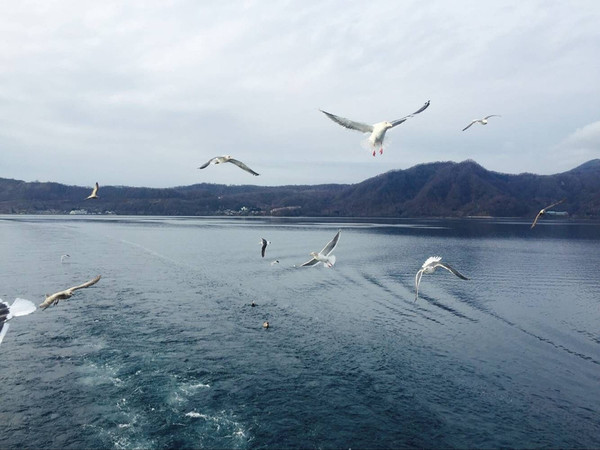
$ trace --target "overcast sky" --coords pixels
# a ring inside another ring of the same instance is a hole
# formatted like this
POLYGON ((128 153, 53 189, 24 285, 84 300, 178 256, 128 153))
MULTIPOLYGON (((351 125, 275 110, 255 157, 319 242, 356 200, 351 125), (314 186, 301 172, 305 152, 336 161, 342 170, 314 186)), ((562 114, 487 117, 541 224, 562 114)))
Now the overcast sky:
POLYGON ((3 1, 0 10, 0 177, 90 186, 94 184, 166 187, 204 182, 260 185, 354 183, 390 170, 405 169, 424 162, 474 160, 488 169, 501 172, 550 174, 568 170, 600 155, 600 1, 584 1, 457 1, 341 0, 295 1, 103 0, 3 1), (367 123, 398 119, 418 109, 429 99, 430 108, 388 132, 385 153, 374 158, 363 145, 364 135, 333 123, 319 109, 367 123), (230 154, 261 174, 257 178, 230 164, 196 169, 213 156, 230 154), (473 119, 499 113, 487 124, 460 131, 473 119))

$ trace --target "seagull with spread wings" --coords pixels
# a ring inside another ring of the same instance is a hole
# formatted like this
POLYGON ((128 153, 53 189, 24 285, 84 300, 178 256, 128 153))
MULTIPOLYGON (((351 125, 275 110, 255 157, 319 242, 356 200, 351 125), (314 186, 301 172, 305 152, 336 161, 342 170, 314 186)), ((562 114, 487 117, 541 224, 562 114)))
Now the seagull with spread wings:
POLYGON ((444 263, 440 262, 442 258, 439 256, 433 256, 428 258, 417 273, 415 279, 416 290, 415 301, 417 300, 419 287, 422 275, 425 273, 429 274, 434 272, 439 266, 451 272, 458 277, 464 280, 470 279, 466 277, 449 265, 444 263))
POLYGON ((309 254, 313 257, 310 260, 302 264, 301 267, 306 267, 315 266, 322 262, 325 267, 331 267, 335 264, 336 260, 336 256, 331 254, 337 245, 341 234, 341 230, 339 230, 331 241, 319 252, 312 252, 309 254))
POLYGON ((489 115, 481 119, 476 119, 472 120, 470 124, 465 127, 462 131, 464 131, 466 130, 474 124, 477 123, 481 123, 479 124, 485 125, 488 123, 488 119, 492 117, 502 117, 499 115, 489 115))
POLYGON ((86 200, 89 199, 98 199, 97 193, 99 188, 98 182, 96 182, 91 194, 87 197, 86 196, 86 200))
POLYGON ((552 212, 548 210, 564 202, 567 199, 563 199, 559 201, 548 206, 547 206, 539 211, 534 220, 530 228, 533 229, 536 225, 539 219, 544 215, 548 213, 549 214, 552 212))
POLYGON ((338 124, 346 128, 370 134, 368 141, 373 150, 373 156, 376 156, 376 149, 378 148, 381 155, 383 152, 383 144, 387 130, 392 128, 404 122, 409 118, 424 111, 429 105, 431 101, 427 101, 421 108, 413 113, 399 119, 390 122, 386 121, 380 122, 372 125, 353 121, 321 110, 325 115, 338 124))
POLYGON ((252 175, 257 176, 260 174, 258 173, 248 167, 247 165, 240 161, 233 158, 229 155, 223 156, 218 156, 211 159, 201 166, 200 165, 199 169, 203 169, 207 167, 211 164, 220 164, 229 162, 252 174, 252 175))
POLYGON ((46 294, 46 300, 38 306, 43 310, 52 305, 57 305, 60 300, 64 300, 68 299, 73 296, 74 292, 77 290, 89 287, 95 284, 100 280, 101 276, 100 275, 95 278, 80 285, 69 288, 51 295, 46 294))

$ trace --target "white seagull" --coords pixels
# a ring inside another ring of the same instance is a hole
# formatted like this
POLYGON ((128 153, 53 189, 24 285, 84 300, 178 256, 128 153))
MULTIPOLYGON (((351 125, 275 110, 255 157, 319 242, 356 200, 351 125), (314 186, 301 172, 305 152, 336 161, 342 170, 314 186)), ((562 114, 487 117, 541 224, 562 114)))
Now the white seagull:
POLYGON ((262 240, 258 243, 262 245, 261 250, 261 254, 263 258, 264 258, 267 246, 267 244, 268 246, 271 242, 263 238, 260 239, 262 240))
POLYGON ((70 255, 68 254, 63 254, 61 257, 61 263, 65 263, 64 262, 66 258, 70 258, 70 255))
POLYGON ((336 256, 331 254, 335 248, 339 240, 340 236, 341 230, 339 230, 331 241, 319 252, 311 252, 312 259, 302 264, 301 267, 308 266, 315 266, 322 262, 325 267, 331 267, 335 264, 336 260, 336 256))
POLYGON ((246 165, 240 161, 233 158, 229 155, 223 156, 218 156, 211 159, 201 166, 200 165, 199 169, 203 169, 207 167, 211 164, 219 164, 229 162, 233 164, 250 173, 255 176, 258 176, 259 174, 251 169, 246 165))
POLYGON ((479 124, 485 125, 488 123, 488 119, 491 117, 502 117, 499 115, 489 115, 481 119, 475 119, 471 121, 472 122, 461 131, 464 131, 466 130, 474 124, 477 123, 481 123, 479 124))
POLYGON ((552 212, 548 210, 564 202, 567 199, 563 199, 559 201, 548 206, 547 206, 539 211, 534 220, 530 228, 531 229, 533 229, 536 225, 539 218, 546 214, 551 214, 552 212))
POLYGON ((9 304, 0 300, 0 345, 4 337, 8 330, 9 326, 6 322, 13 317, 15 317, 27 315, 35 311, 36 307, 31 301, 24 299, 16 298, 12 305, 9 304))
POLYGON ((88 199, 98 199, 97 193, 99 188, 98 182, 96 182, 91 194, 87 197, 85 198, 88 199))
POLYGON ((378 148, 381 155, 383 152, 383 142, 385 137, 386 131, 402 123, 411 117, 424 111, 429 105, 431 101, 427 101, 419 110, 402 118, 390 122, 386 121, 381 122, 371 125, 354 121, 334 115, 325 111, 321 110, 325 115, 335 122, 344 127, 366 133, 370 133, 368 141, 373 150, 373 156, 376 156, 376 149, 378 148))
POLYGON ((427 259, 424 263, 421 268, 417 273, 415 279, 416 288, 416 292, 415 301, 417 300, 419 287, 422 275, 425 273, 429 274, 434 272, 437 267, 441 267, 451 272, 461 279, 468 280, 468 278, 463 275, 455 269, 449 265, 444 263, 440 262, 442 258, 438 256, 432 256, 427 259))
POLYGON ((91 286, 95 284, 100 280, 101 276, 100 275, 95 278, 80 285, 69 288, 51 295, 46 294, 46 300, 38 306, 43 310, 52 305, 57 305, 60 300, 64 300, 69 299, 73 295, 76 290, 86 288, 91 286))

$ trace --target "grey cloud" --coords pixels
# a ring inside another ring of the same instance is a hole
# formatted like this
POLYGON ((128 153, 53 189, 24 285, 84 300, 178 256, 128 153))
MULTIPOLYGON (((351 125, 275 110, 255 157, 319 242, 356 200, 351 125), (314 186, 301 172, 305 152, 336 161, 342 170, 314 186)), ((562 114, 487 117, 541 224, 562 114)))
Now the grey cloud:
POLYGON ((319 2, 241 2, 199 3, 194 1, 93 3, 61 0, 50 3, 13 2, 5 5, 0 32, 0 140, 2 147, 0 176, 90 185, 90 179, 102 178, 111 184, 171 186, 203 181, 262 184, 356 182, 380 172, 429 161, 474 159, 492 171, 552 173, 584 162, 583 158, 598 157, 597 147, 560 154, 578 128, 598 121, 600 65, 596 54, 600 44, 600 3, 582 1, 577 8, 561 3, 501 1, 482 5, 480 1, 441 2, 402 2, 378 0, 368 4, 335 0, 319 2), (385 154, 375 160, 361 146, 362 136, 332 124, 318 112, 319 108, 367 122, 398 118, 431 99, 431 108, 393 131, 385 154), (249 180, 246 174, 214 167, 199 174, 195 168, 205 159, 222 154, 234 154, 262 174, 249 180), (468 134, 459 132, 473 118, 500 113, 503 119, 468 134), (99 155, 92 165, 84 161, 86 154, 99 155))

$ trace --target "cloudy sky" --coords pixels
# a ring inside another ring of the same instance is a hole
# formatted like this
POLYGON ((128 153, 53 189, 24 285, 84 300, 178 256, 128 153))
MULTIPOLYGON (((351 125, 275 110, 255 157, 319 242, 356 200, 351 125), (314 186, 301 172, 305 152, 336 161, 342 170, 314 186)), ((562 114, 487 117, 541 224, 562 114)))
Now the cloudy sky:
POLYGON ((166 187, 203 182, 258 185, 354 183, 393 169, 405 169, 423 162, 473 159, 490 170, 511 173, 529 172, 547 174, 568 170, 600 154, 600 1, 474 1, 330 0, 271 1, 125 0, 23 0, 3 3, 0 9, 0 177, 90 186, 94 184, 166 187), (364 136, 331 122, 318 109, 367 123, 397 119, 418 109, 429 99, 432 104, 426 111, 388 132, 385 153, 374 158, 363 144, 364 136), (256 178, 230 164, 196 169, 213 156, 231 154, 261 174, 256 178), (461 131, 472 119, 499 113, 488 125, 461 131))

